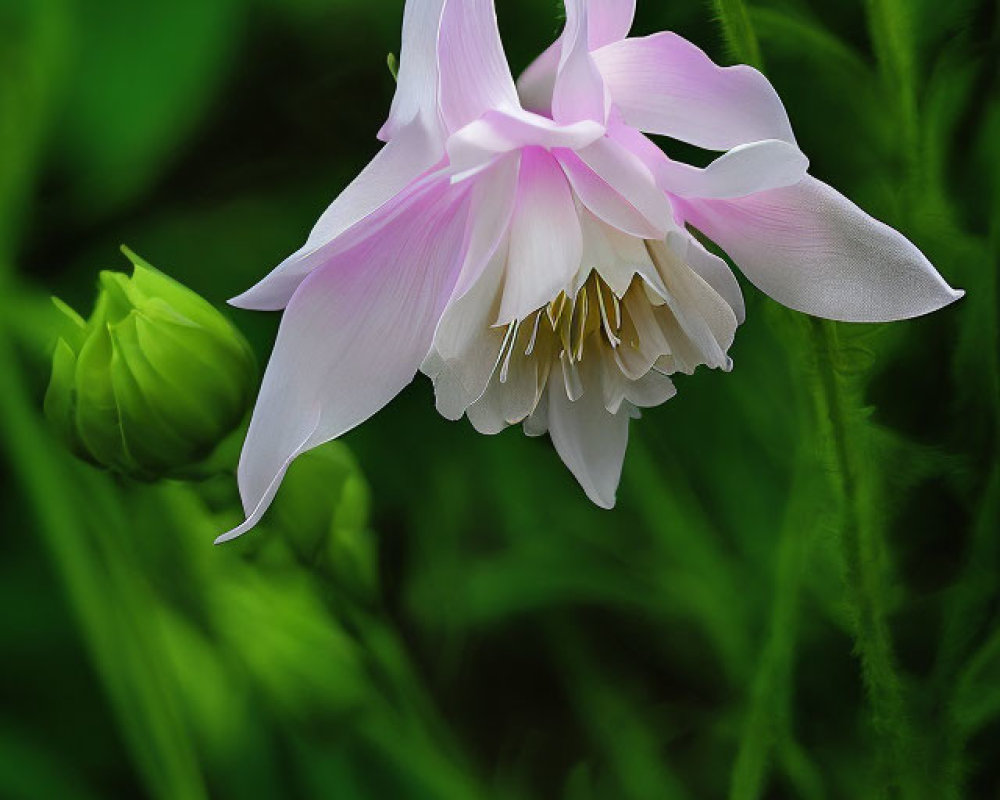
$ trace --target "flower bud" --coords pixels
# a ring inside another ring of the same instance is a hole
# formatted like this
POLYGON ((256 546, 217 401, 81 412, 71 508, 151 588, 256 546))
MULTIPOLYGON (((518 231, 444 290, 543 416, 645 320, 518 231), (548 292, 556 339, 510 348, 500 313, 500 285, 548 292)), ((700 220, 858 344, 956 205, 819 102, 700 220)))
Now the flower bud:
POLYGON ((357 599, 370 600, 377 590, 377 562, 376 543, 368 526, 369 502, 368 486, 349 449, 342 442, 332 441, 302 455, 292 464, 269 512, 268 526, 278 530, 299 558, 327 569, 339 586, 357 599))
POLYGON ((90 319, 86 321, 58 299, 53 300, 65 316, 65 328, 55 347, 51 379, 45 399, 45 413, 53 428, 77 455, 95 464, 143 480, 184 476, 200 463, 244 419, 256 380, 255 358, 247 342, 229 321, 203 298, 160 272, 123 246, 134 267, 131 278, 122 273, 106 271, 100 274, 100 294, 90 319))

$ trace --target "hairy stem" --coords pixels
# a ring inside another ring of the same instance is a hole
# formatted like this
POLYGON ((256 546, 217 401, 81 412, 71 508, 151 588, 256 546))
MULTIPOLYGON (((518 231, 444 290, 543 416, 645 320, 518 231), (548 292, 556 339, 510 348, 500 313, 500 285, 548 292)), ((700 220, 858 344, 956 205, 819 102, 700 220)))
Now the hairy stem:
POLYGON ((907 709, 904 684, 897 667, 888 621, 883 548, 879 526, 869 511, 870 499, 863 496, 872 486, 874 476, 864 476, 865 465, 851 420, 850 403, 836 369, 837 338, 834 323, 809 317, 809 323, 817 369, 820 407, 828 422, 842 512, 840 537, 848 596, 852 614, 856 647, 871 705, 875 728, 884 743, 891 783, 897 786, 905 797, 923 797, 929 789, 919 778, 921 761, 917 757, 917 741, 907 709))
POLYGON ((749 13, 745 3, 741 0, 714 0, 714 6, 723 28, 725 39, 734 57, 738 60, 761 69, 763 64, 762 56, 758 38, 750 20, 749 13))
MULTIPOLYGON (((793 700, 795 657, 805 540, 816 511, 811 500, 817 495, 811 490, 812 478, 808 469, 796 469, 790 493, 790 502, 779 535, 772 605, 766 640, 758 660, 736 760, 731 777, 729 796, 732 800, 758 800, 765 795, 772 761, 779 761, 799 797, 816 800, 825 796, 815 768, 793 739, 791 706, 793 700)), ((800 446, 795 463, 796 468, 804 459, 804 448, 800 446)))
POLYGON ((907 0, 866 0, 869 29, 874 49, 887 89, 898 105, 898 125, 908 177, 917 188, 921 179, 921 165, 919 137, 915 58, 907 0))
MULTIPOLYGON (((854 616, 856 645, 870 699, 876 729, 886 745, 891 779, 907 797, 920 797, 924 791, 914 774, 915 740, 906 708, 903 683, 898 672, 887 617, 880 531, 865 508, 861 490, 871 488, 872 480, 861 480, 863 465, 850 422, 850 405, 837 374, 835 356, 837 350, 836 329, 832 323, 810 317, 808 326, 818 379, 815 383, 816 407, 828 422, 842 511, 841 540, 849 598, 854 616)), ((904 98, 912 97, 912 71, 904 41, 891 27, 899 12, 898 0, 871 0, 870 7, 879 13, 877 30, 882 33, 883 49, 891 61, 904 103, 908 126, 915 132, 915 102, 908 106, 904 98)), ((716 0, 716 7, 731 49, 743 61, 762 68, 760 47, 743 0, 716 0)))

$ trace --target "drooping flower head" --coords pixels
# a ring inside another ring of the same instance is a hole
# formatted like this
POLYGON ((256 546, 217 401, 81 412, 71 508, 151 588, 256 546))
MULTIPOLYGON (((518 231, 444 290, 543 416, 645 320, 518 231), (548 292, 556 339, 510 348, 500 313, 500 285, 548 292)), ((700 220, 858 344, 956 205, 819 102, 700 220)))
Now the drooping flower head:
POLYGON ((809 176, 781 101, 765 77, 749 66, 719 68, 697 47, 672 33, 629 39, 635 0, 566 0, 566 25, 559 39, 514 83, 503 52, 492 0, 407 0, 397 90, 380 137, 386 145, 318 220, 305 245, 234 303, 240 307, 285 311, 241 459, 238 478, 248 520, 219 541, 239 535, 261 518, 294 457, 351 429, 387 404, 421 369, 433 380, 438 410, 452 420, 464 415, 485 434, 521 422, 529 435, 548 433, 559 454, 595 504, 613 506, 631 418, 675 394, 671 375, 705 366, 729 369, 728 349, 745 312, 739 285, 723 260, 708 252, 689 231, 695 228, 723 248, 755 285, 788 307, 826 318, 859 321, 897 320, 929 312, 959 298, 908 239, 871 218, 830 187, 809 176), (704 169, 670 160, 646 134, 669 136, 722 154, 704 169))

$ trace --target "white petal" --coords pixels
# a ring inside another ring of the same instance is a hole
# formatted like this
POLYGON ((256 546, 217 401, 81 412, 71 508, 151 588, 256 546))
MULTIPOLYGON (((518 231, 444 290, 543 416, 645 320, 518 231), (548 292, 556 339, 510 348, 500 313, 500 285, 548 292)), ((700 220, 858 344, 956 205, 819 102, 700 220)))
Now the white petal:
POLYGON ((441 107, 446 126, 449 131, 457 130, 490 109, 521 109, 500 39, 493 0, 448 0, 442 17, 439 41, 439 56, 441 107))
POLYGON ((628 410, 623 406, 616 415, 606 411, 596 364, 589 364, 585 358, 580 367, 587 369, 584 393, 574 402, 569 399, 561 381, 550 379, 548 395, 548 428, 551 439, 560 457, 576 478, 590 499, 600 507, 609 509, 614 506, 627 444, 629 417, 628 410))
POLYGON ((605 45, 622 39, 626 37, 632 25, 636 4, 635 0, 588 0, 588 43, 591 50, 597 49, 605 45))
POLYGON ((704 281, 730 305, 734 312, 738 323, 742 324, 745 320, 745 303, 741 288, 733 272, 724 260, 706 250, 701 243, 687 232, 669 233, 668 240, 677 252, 683 253, 682 258, 704 281), (684 242, 675 242, 674 237, 683 237, 684 242))
POLYGON ((548 430, 548 392, 543 392, 534 410, 523 423, 523 430, 526 435, 530 437, 536 437, 544 435, 548 430))
POLYGON ((560 39, 554 43, 529 65, 517 80, 517 89, 523 108, 540 114, 549 115, 551 111, 552 96, 559 64, 562 45, 560 39))
POLYGON ((517 203, 511 223, 508 263, 504 292, 497 324, 506 324, 525 317, 551 300, 570 285, 579 267, 582 253, 582 236, 575 204, 566 178, 553 156, 538 148, 528 148, 522 154, 517 203))
POLYGON ((667 292, 651 259, 644 240, 622 232, 617 228, 608 225, 584 208, 580 210, 580 219, 583 236, 583 255, 580 269, 573 287, 573 295, 588 277, 591 270, 597 270, 601 277, 619 298, 624 296, 635 275, 640 275, 662 293, 667 292))
POLYGON ((795 184, 805 176, 809 161, 797 147, 784 141, 772 139, 740 145, 721 156, 702 169, 668 159, 662 161, 656 173, 658 184, 664 190, 676 195, 706 198, 734 198, 795 184))
POLYGON ((651 370, 639 380, 626 382, 624 388, 624 396, 627 401, 640 408, 652 408, 660 405, 676 395, 677 390, 670 378, 655 370, 651 370))
POLYGON ((929 313, 962 297, 962 293, 951 288, 918 249, 900 233, 868 215, 837 191, 810 176, 796 185, 733 200, 682 200, 686 219, 725 250, 744 273, 759 288, 784 305, 803 312, 835 320, 867 322, 900 320, 929 313))
POLYGON ((454 292, 453 299, 459 298, 472 286, 507 235, 516 202, 520 164, 520 153, 515 152, 496 160, 491 166, 476 177, 470 200, 470 232, 467 256, 454 292))
POLYGON ((486 435, 495 435, 507 428, 508 424, 504 417, 500 393, 495 391, 500 379, 495 371, 491 377, 488 387, 482 396, 475 402, 469 406, 466 412, 469 420, 477 432, 486 435))
POLYGON ((795 143, 788 117, 776 92, 764 76, 750 66, 719 67, 699 48, 674 33, 665 32, 642 38, 632 38, 612 43, 595 51, 593 57, 609 90, 612 101, 622 113, 627 123, 638 129, 679 139, 707 149, 726 150, 748 142, 773 139, 795 143))
POLYGON ((438 44, 442 16, 447 0, 408 0, 404 7, 399 65, 395 91, 388 118, 377 136, 384 141, 390 141, 405 127, 415 122, 425 127, 430 135, 439 142, 444 139, 444 128, 440 113, 438 94, 440 75, 438 53, 438 44))
POLYGON ((660 239, 672 225, 671 209, 668 201, 661 190, 657 188, 654 177, 638 158, 613 139, 604 137, 574 153, 560 152, 558 157, 576 193, 585 206, 607 223, 638 238, 660 239))
POLYGON ((663 327, 674 358, 679 360, 678 368, 686 373, 703 364, 713 368, 728 368, 730 364, 726 351, 732 344, 737 326, 736 314, 730 305, 682 259, 684 253, 678 253, 666 243, 650 243, 650 251, 668 292, 664 298, 672 313, 669 326, 663 327))
POLYGON ((552 116, 557 122, 566 123, 589 119, 603 123, 607 120, 608 104, 607 92, 601 75, 590 54, 589 39, 588 0, 565 0, 566 24, 561 39, 560 59, 552 96, 552 116))
POLYGON ((540 115, 521 110, 492 110, 454 133, 447 142, 447 150, 451 169, 460 174, 489 163, 495 156, 528 146, 579 149, 599 139, 604 133, 604 127, 596 122, 588 120, 562 125, 540 115))
POLYGON ((247 522, 217 540, 229 540, 251 528, 266 510, 290 461, 298 454, 346 432, 379 410, 410 382, 429 348, 435 325, 456 281, 462 258, 467 200, 444 182, 427 201, 427 205, 400 219, 387 235, 370 239, 313 272, 300 286, 286 309, 253 415, 239 465, 238 476, 247 522))
POLYGON ((501 286, 506 261, 507 247, 505 243, 496 252, 479 278, 465 294, 449 303, 438 326, 434 341, 434 351, 438 357, 435 371, 424 370, 433 379, 438 412, 450 420, 458 420, 469 406, 482 396, 495 370, 505 330, 491 326, 498 312, 501 286))
MULTIPOLYGON (((552 96, 562 48, 562 36, 546 50, 522 73, 517 82, 518 93, 525 108, 547 115, 551 112, 552 96)), ((590 0, 587 17, 588 29, 588 46, 591 51, 625 37, 631 27, 635 11, 635 0, 590 0)))

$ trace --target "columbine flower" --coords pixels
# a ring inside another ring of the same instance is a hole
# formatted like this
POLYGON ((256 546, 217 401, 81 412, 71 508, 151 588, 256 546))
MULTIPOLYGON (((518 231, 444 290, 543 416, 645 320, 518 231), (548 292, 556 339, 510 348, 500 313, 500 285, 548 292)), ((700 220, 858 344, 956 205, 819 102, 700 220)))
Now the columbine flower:
POLYGON ((628 40, 635 0, 566 0, 566 26, 559 40, 525 72, 516 90, 501 47, 492 0, 410 0, 406 3, 398 87, 381 137, 386 146, 320 218, 304 246, 255 287, 233 301, 238 307, 286 310, 240 461, 239 481, 248 521, 219 540, 235 537, 253 525, 267 508, 292 458, 356 426, 391 400, 421 369, 434 380, 438 410, 452 420, 466 414, 477 429, 491 434, 519 422, 530 436, 548 432, 560 455, 594 503, 613 506, 631 418, 675 394, 671 374, 706 366, 729 369, 728 348, 744 312, 741 290, 725 263, 704 249, 686 228, 692 226, 722 246, 756 286, 791 308, 839 320, 885 321, 925 314, 959 297, 902 235, 869 217, 834 190, 809 176, 782 104, 765 77, 747 66, 720 68, 695 46, 670 32, 628 40), (660 134, 725 153, 703 170, 672 161, 641 132, 660 134))

